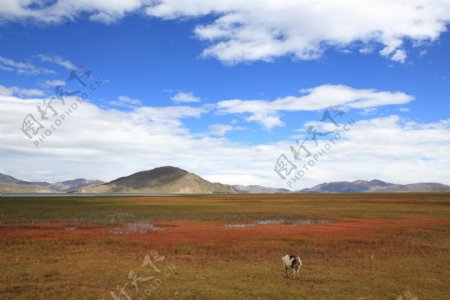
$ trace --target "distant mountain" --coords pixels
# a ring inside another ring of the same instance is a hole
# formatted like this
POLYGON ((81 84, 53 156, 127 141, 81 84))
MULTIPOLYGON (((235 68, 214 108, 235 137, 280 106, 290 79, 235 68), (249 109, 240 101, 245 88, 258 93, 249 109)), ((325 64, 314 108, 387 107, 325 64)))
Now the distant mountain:
POLYGON ((167 166, 156 168, 151 170, 139 172, 126 177, 122 177, 107 183, 94 187, 82 188, 76 192, 83 193, 153 193, 186 194, 228 193, 236 193, 237 191, 231 186, 218 183, 212 183, 192 173, 176 167, 167 166))
POLYGON ((73 192, 85 187, 91 187, 100 185, 104 183, 103 181, 97 180, 88 180, 83 178, 79 178, 77 179, 54 183, 50 187, 54 190, 58 192, 73 192))
POLYGON ((0 183, 6 183, 4 184, 11 183, 19 184, 24 181, 19 180, 11 176, 4 174, 0 173, 0 183))
POLYGON ((31 182, 20 180, 8 175, 0 173, 0 183, 7 184, 12 183, 22 185, 34 185, 47 187, 51 185, 50 183, 46 182, 31 182))
POLYGON ((0 182, 0 193, 52 193, 55 191, 51 189, 43 186, 38 185, 26 184, 6 183, 0 182))
POLYGON ((270 188, 258 185, 250 185, 246 186, 240 185, 233 185, 233 186, 238 192, 245 193, 290 193, 291 191, 287 189, 281 188, 270 188))
POLYGON ((380 180, 373 180, 369 181, 361 180, 356 180, 358 181, 348 182, 344 181, 340 182, 323 183, 310 188, 306 188, 297 192, 308 193, 335 193, 335 192, 349 193, 356 192, 354 193, 377 192, 450 192, 450 186, 438 183, 419 183, 402 185, 384 182, 380 180))
POLYGON ((95 180, 77 179, 54 183, 54 184, 46 182, 32 182, 20 180, 8 175, 0 173, 0 193, 44 193, 65 192, 69 192, 74 191, 86 186, 93 186, 98 185, 104 183, 101 181, 95 180))
MULTIPOLYGON (((107 183, 97 180, 89 180, 81 178, 54 183, 42 182, 32 182, 20 180, 8 175, 0 173, 0 193, 63 193, 67 192, 88 193, 144 193, 167 194, 200 194, 223 193, 248 193, 252 194, 290 193, 290 190, 282 188, 270 188, 258 185, 234 185, 234 186, 210 182, 192 173, 176 167, 166 166, 136 173, 129 176, 119 178, 107 183)), ((404 192, 450 192, 450 186, 438 183, 394 184, 375 179, 370 181, 362 180, 324 183, 297 191, 301 193, 337 193, 404 192)))

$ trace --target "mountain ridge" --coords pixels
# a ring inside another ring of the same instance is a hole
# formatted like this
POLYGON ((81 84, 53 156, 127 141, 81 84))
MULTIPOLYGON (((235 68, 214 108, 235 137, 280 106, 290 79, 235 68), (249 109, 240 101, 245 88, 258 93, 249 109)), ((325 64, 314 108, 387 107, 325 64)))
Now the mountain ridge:
POLYGON ((165 166, 139 172, 126 176, 120 177, 109 182, 80 178, 53 183, 45 182, 35 182, 20 180, 12 176, 0 173, 0 193, 108 193, 172 193, 176 194, 209 193, 234 193, 257 194, 290 193, 366 193, 377 192, 382 193, 411 192, 450 192, 450 186, 441 183, 427 182, 407 184, 396 184, 383 181, 378 179, 347 181, 326 182, 307 188, 295 191, 291 191, 285 188, 274 188, 257 185, 232 185, 210 182, 195 174, 177 167, 165 166))
POLYGON ((430 182, 406 184, 397 184, 385 182, 377 179, 370 180, 372 181, 362 180, 357 180, 352 182, 344 181, 322 183, 310 188, 305 188, 296 192, 305 193, 353 193, 351 192, 358 193, 385 192, 450 192, 450 186, 439 183, 430 182))
POLYGON ((0 173, 0 192, 7 193, 59 193, 72 192, 86 186, 98 185, 103 183, 103 181, 97 180, 91 180, 80 178, 53 183, 45 182, 35 182, 20 180, 12 176, 0 173))
POLYGON ((82 188, 76 193, 158 193, 181 194, 200 194, 223 193, 238 193, 232 186, 219 183, 213 183, 206 180, 195 174, 179 168, 171 166, 165 166, 135 173, 128 176, 118 178, 107 183, 102 184, 98 186, 82 188))

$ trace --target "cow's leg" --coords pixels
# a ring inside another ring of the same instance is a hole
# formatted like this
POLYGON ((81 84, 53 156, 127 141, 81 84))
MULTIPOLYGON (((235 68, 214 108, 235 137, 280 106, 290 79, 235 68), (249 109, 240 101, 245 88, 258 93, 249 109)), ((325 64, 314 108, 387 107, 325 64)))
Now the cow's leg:
POLYGON ((288 271, 287 273, 288 267, 287 269, 286 265, 284 265, 285 271, 285 277, 288 277, 288 271))

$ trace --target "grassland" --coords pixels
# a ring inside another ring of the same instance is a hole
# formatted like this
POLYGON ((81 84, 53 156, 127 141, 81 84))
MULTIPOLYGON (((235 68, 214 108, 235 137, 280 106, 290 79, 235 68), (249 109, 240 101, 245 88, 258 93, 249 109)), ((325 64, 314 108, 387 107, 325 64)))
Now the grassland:
POLYGON ((111 291, 119 298, 119 289, 125 287, 120 299, 249 299, 397 299, 450 299, 450 194, 328 194, 321 195, 208 195, 169 197, 120 197, 0 198, 0 299, 113 299, 111 291), (281 256, 287 253, 297 253, 303 260, 300 280, 285 279, 281 263, 281 256), (147 254, 159 272, 150 265, 142 265, 147 254), (132 285, 134 276, 137 288, 132 285))

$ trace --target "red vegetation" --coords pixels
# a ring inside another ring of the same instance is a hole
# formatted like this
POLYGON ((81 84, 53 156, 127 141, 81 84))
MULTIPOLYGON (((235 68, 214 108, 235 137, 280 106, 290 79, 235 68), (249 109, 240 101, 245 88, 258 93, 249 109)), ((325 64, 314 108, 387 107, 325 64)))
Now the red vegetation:
POLYGON ((369 219, 347 220, 334 223, 318 224, 299 226, 277 225, 257 225, 250 227, 225 227, 223 222, 201 221, 166 221, 154 223, 156 227, 162 229, 143 233, 117 234, 114 230, 125 226, 124 224, 99 224, 54 222, 38 223, 8 223, 0 226, 0 239, 6 240, 17 239, 57 239, 63 237, 77 237, 85 239, 95 239, 109 237, 118 237, 126 239, 149 242, 164 246, 172 246, 183 243, 191 243, 214 242, 226 243, 243 241, 256 238, 306 238, 311 239, 331 237, 335 238, 344 237, 366 237, 375 231, 384 228, 396 228, 423 229, 443 225, 450 225, 450 220, 436 219, 411 219, 403 220, 381 219, 369 219))

